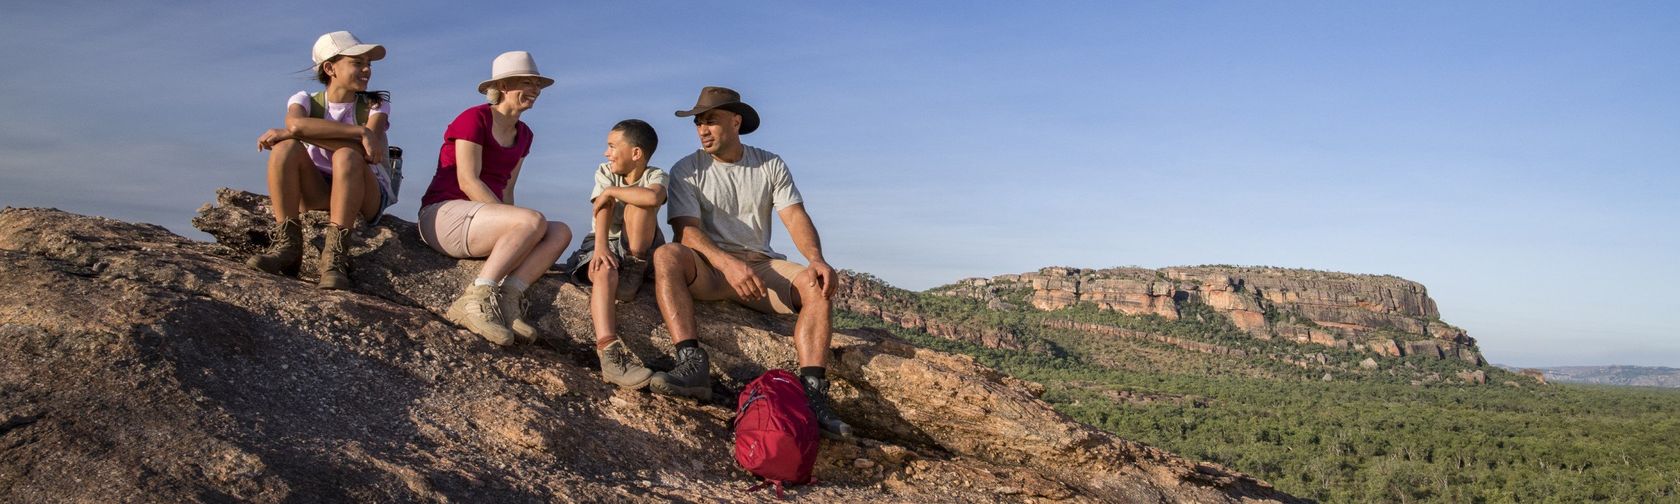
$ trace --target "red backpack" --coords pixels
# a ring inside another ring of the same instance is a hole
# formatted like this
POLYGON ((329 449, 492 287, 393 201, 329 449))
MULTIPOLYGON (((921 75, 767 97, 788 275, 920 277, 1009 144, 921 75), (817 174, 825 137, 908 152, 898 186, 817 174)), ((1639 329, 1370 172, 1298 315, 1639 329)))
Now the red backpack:
POLYGON ((810 409, 799 378, 784 369, 772 369, 748 384, 739 396, 735 428, 735 457, 740 466, 765 480, 747 491, 774 486, 778 498, 783 497, 783 484, 797 485, 810 483, 812 469, 818 453, 819 441, 818 425, 810 409))

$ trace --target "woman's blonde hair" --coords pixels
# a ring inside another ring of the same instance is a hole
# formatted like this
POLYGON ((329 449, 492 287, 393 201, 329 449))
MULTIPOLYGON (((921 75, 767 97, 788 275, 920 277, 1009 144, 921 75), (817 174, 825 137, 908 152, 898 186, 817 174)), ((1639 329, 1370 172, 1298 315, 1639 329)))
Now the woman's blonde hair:
POLYGON ((498 104, 502 97, 502 91, 497 87, 501 84, 498 81, 487 88, 484 94, 488 102, 493 105, 498 104))

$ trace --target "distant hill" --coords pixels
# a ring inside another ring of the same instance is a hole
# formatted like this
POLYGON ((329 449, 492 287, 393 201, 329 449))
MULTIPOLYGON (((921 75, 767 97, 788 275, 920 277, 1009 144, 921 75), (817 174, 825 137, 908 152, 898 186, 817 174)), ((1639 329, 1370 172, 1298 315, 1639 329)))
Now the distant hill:
POLYGON ((1548 380, 1559 382, 1610 385, 1680 388, 1680 368, 1619 365, 1608 366, 1571 366, 1536 368, 1544 373, 1548 380))

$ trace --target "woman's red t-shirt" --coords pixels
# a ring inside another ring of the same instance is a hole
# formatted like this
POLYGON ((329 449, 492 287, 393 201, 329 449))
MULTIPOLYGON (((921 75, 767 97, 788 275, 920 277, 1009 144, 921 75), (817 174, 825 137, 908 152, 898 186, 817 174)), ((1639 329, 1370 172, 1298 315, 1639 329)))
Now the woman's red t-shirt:
POLYGON ((482 104, 465 110, 447 127, 439 153, 437 171, 421 201, 422 208, 439 202, 457 199, 470 199, 460 188, 456 172, 457 166, 455 140, 466 140, 483 146, 480 178, 497 197, 502 196, 507 183, 519 161, 528 155, 533 137, 532 131, 521 121, 516 124, 516 133, 513 145, 505 147, 496 142, 491 132, 493 118, 490 104, 482 104))

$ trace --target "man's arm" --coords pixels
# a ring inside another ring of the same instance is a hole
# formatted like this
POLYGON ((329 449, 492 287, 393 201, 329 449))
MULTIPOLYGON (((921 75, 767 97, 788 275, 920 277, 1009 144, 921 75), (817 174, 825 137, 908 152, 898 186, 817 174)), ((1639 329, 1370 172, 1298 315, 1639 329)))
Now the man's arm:
POLYGON ((832 298, 837 288, 834 269, 823 258, 820 237, 802 203, 797 203, 781 209, 778 213, 795 245, 810 264, 809 268, 814 274, 814 279, 822 290, 825 298, 832 298))
POLYGON ((746 263, 723 251, 700 229, 700 220, 695 217, 678 217, 670 219, 674 234, 682 244, 700 254, 723 274, 730 285, 743 300, 756 300, 765 296, 765 288, 762 281, 746 263))

